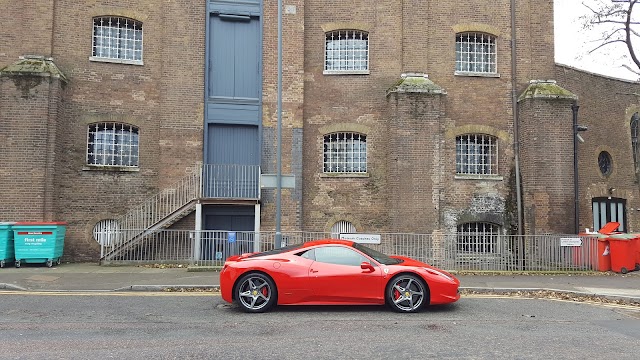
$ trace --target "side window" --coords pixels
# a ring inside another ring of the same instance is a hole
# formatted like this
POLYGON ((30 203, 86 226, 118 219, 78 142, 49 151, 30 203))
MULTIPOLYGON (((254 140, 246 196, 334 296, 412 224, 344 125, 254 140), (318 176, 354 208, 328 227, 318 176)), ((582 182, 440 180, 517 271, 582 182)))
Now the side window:
POLYGON ((324 74, 369 74, 369 41, 367 32, 356 30, 338 30, 325 33, 325 55, 324 74))
POLYGON ((484 175, 498 175, 498 151, 496 138, 492 136, 483 134, 467 134, 456 137, 456 174, 484 175))
POLYGON ((315 251, 316 261, 320 262, 340 265, 359 266, 363 262, 370 262, 370 260, 353 250, 344 247, 332 246, 316 248, 315 251))
POLYGON ((496 63, 496 37, 489 34, 470 32, 456 34, 456 75, 493 74, 497 74, 496 63))
POLYGON ((338 132, 324 135, 323 156, 323 173, 367 173, 367 137, 363 134, 347 132, 338 132))
POLYGON ((301 257, 307 259, 316 261, 315 253, 315 249, 312 249, 305 252, 300 255, 301 257))
POLYGON ((118 123, 98 123, 88 125, 87 150, 87 164, 90 165, 134 168, 139 166, 139 131, 137 127, 126 124, 118 123))
POLYGON ((142 65, 143 44, 143 39, 142 22, 131 19, 119 17, 104 16, 93 18, 93 38, 92 55, 90 60, 99 61, 104 61, 135 64, 142 65))

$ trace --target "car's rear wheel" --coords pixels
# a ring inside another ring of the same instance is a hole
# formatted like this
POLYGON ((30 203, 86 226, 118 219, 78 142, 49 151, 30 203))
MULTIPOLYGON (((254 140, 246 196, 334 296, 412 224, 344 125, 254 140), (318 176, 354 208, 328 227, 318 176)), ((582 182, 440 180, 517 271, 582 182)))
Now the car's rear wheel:
POLYGON ((246 312, 258 313, 267 311, 275 305, 277 296, 277 291, 274 282, 267 276, 261 273, 250 273, 243 276, 238 282, 236 289, 235 297, 242 310, 246 312))
POLYGON ((388 283, 386 291, 387 303, 394 311, 401 312, 416 312, 421 310, 429 301, 429 290, 423 281, 417 276, 409 274, 403 274, 394 278, 388 283))

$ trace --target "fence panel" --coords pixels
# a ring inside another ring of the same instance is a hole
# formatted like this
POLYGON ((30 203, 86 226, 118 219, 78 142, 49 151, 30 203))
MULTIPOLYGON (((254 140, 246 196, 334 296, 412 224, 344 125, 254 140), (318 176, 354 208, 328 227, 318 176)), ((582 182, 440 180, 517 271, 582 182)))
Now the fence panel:
MULTIPOLYGON (((467 242, 463 242, 461 234, 425 234, 387 233, 381 235, 381 244, 364 244, 368 247, 387 254, 404 256, 416 259, 446 270, 457 271, 594 271, 598 269, 597 237, 580 237, 573 235, 530 235, 522 236, 500 235, 490 239, 493 245, 480 247, 474 246, 469 247, 467 242)), ((109 261, 109 263, 188 263, 200 266, 222 266, 228 257, 244 253, 268 251, 275 248, 275 232, 188 231, 178 230, 160 230, 149 232, 138 242, 109 261)), ((330 238, 332 234, 321 232, 282 232, 283 245, 290 245, 316 239, 330 238)), ((128 237, 127 231, 139 234, 140 230, 120 230, 117 236, 128 237)), ((104 243, 102 251, 109 250, 110 243, 104 243)))

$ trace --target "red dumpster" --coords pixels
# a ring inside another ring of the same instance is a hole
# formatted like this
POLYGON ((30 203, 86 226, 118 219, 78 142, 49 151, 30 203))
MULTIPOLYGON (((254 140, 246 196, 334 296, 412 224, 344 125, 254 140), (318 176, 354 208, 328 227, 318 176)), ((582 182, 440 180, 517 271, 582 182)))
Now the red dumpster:
POLYGON ((625 274, 629 271, 635 270, 636 259, 635 248, 635 241, 626 234, 618 234, 616 235, 612 235, 608 238, 611 256, 611 269, 616 272, 625 274))

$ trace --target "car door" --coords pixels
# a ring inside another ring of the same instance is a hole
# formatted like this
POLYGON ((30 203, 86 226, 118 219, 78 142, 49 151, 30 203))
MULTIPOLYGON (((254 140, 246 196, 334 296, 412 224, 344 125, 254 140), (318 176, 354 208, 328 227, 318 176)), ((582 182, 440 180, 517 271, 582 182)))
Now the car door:
POLYGON ((349 247, 337 245, 324 246, 313 249, 314 260, 309 269, 309 280, 314 297, 318 302, 339 304, 360 303, 370 303, 375 304, 384 302, 384 292, 382 288, 382 270, 373 261, 359 252, 349 247), (372 264, 372 270, 360 268, 363 261, 372 264))

